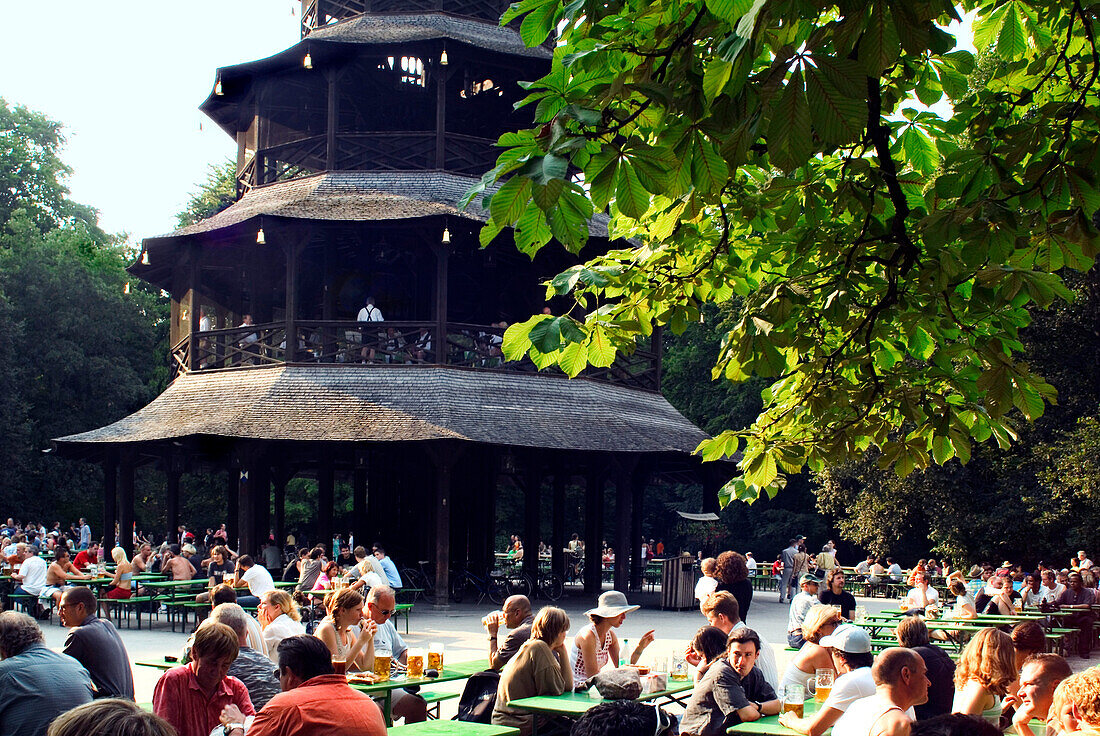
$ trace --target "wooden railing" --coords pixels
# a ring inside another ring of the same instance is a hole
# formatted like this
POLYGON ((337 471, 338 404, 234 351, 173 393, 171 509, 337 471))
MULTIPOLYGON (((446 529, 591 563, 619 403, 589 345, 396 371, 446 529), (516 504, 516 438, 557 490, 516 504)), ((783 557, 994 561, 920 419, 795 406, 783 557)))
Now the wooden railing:
POLYGON ((444 138, 444 158, 440 165, 436 157, 436 135, 434 131, 411 131, 413 132, 348 133, 336 135, 335 149, 329 157, 326 135, 313 136, 259 150, 253 159, 248 162, 238 178, 238 192, 242 195, 253 187, 302 177, 326 170, 347 171, 427 170, 440 168, 462 174, 480 174, 493 166, 496 158, 492 140, 456 133, 445 133, 444 138))
MULTIPOLYGON (((172 372, 176 375, 189 371, 235 368, 292 362, 297 363, 393 365, 441 365, 512 372, 537 372, 536 366, 527 358, 517 361, 506 360, 502 352, 504 328, 464 323, 446 323, 444 340, 438 340, 439 324, 433 321, 393 321, 377 322, 298 320, 293 324, 297 338, 293 356, 287 347, 287 323, 277 322, 198 332, 192 349, 191 336, 185 336, 171 351, 172 372)), ((612 367, 590 368, 581 374, 594 379, 655 391, 661 387, 658 355, 646 344, 628 356, 620 354, 612 367)), ((555 366, 542 372, 563 375, 555 366)))
POLYGON ((478 18, 492 22, 497 22, 509 4, 506 0, 309 0, 303 4, 301 20, 301 34, 303 38, 316 28, 356 17, 365 13, 417 13, 431 11, 440 11, 478 18))

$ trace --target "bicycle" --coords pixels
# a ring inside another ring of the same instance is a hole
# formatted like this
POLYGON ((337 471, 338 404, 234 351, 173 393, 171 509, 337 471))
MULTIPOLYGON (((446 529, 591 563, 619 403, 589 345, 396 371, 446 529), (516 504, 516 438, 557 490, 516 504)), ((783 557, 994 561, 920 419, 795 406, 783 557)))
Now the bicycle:
POLYGON ((435 575, 430 566, 430 562, 426 560, 419 560, 417 569, 407 567, 400 570, 399 573, 406 587, 418 590, 413 596, 412 602, 422 596, 427 603, 435 603, 437 598, 435 591, 435 575))
POLYGON ((510 594, 510 588, 508 582, 503 574, 493 571, 486 576, 480 576, 463 567, 454 572, 451 579, 450 596, 454 602, 461 603, 468 589, 472 588, 479 593, 478 604, 487 596, 494 604, 501 605, 510 594))
POLYGON ((562 597, 564 590, 564 582, 561 576, 555 573, 540 571, 536 583, 536 595, 543 597, 551 601, 557 601, 562 597))

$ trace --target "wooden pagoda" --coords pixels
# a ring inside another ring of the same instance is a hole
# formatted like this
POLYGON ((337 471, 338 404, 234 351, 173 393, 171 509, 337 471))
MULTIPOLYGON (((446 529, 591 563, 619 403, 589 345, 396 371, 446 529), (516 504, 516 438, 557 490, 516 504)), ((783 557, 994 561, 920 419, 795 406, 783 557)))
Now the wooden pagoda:
MULTIPOLYGON (((510 474, 525 496, 525 540, 537 545, 544 495, 551 499, 553 568, 563 570, 565 484, 582 478, 586 488, 587 590, 598 590, 605 489, 614 485, 616 586, 641 580, 637 560, 645 485, 659 474, 704 475, 692 451, 704 436, 660 395, 660 337, 609 367, 572 379, 503 358, 499 347, 505 326, 543 308, 543 281, 576 260, 560 246, 546 247, 534 261, 518 253, 506 235, 483 250, 476 235, 486 215, 477 202, 464 210, 458 200, 495 161, 493 143, 502 132, 531 123, 526 109, 514 110, 521 80, 538 78, 549 68, 550 49, 525 47, 515 29, 496 24, 505 4, 497 0, 310 0, 303 2, 301 42, 267 59, 220 69, 202 110, 237 140, 238 202, 203 222, 146 241, 130 272, 171 294, 172 381, 165 392, 140 411, 108 426, 54 440, 59 453, 105 465, 105 528, 132 529, 134 467, 152 462, 166 474, 167 529, 177 527, 181 473, 227 472, 228 521, 244 552, 254 551, 270 527, 281 541, 286 481, 302 475, 317 479, 317 538, 332 538, 335 479, 351 480, 356 539, 383 539, 398 558, 435 560, 440 595, 448 588, 446 572, 454 561, 483 567, 492 561, 495 506, 501 475, 510 474), (358 321, 369 296, 385 321, 358 321)), ((592 221, 593 249, 607 248, 605 222, 592 221)), ((533 574, 535 554, 524 560, 533 574)))

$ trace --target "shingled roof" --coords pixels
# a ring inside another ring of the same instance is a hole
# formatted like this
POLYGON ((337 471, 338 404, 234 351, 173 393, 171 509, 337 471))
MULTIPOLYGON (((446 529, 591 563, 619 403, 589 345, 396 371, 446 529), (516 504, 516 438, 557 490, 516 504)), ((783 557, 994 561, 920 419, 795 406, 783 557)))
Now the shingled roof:
POLYGON ((149 443, 197 436, 213 436, 242 439, 347 442, 415 441, 449 439, 508 446, 563 450, 639 453, 691 453, 706 435, 675 410, 662 395, 594 381, 533 374, 511 374, 440 367, 392 366, 281 366, 185 374, 175 380, 166 391, 141 410, 108 426, 54 440, 61 453, 111 444, 149 443))

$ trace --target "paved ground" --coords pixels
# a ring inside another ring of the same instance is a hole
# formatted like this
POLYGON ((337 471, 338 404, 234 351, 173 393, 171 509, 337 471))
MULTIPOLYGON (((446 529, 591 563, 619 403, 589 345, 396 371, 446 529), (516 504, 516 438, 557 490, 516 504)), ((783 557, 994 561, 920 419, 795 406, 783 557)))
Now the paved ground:
MULTIPOLYGON (((483 605, 468 603, 453 605, 448 610, 434 610, 428 605, 418 601, 411 619, 410 632, 406 639, 410 646, 426 646, 431 642, 443 642, 446 647, 446 657, 456 661, 487 656, 487 641, 479 620, 494 607, 486 600, 483 605)), ((630 601, 644 604, 642 609, 629 615, 618 633, 620 637, 635 639, 650 629, 655 630, 656 640, 646 652, 647 657, 667 656, 674 651, 682 651, 695 632, 705 621, 697 609, 685 611, 664 611, 657 608, 659 598, 656 594, 631 595, 630 601)), ((777 593, 756 591, 746 622, 758 630, 775 648, 780 670, 786 666, 785 637, 788 607, 778 603, 777 593)), ((171 632, 163 621, 152 630, 121 629, 132 660, 153 659, 178 652, 187 638, 185 634, 171 632)), ((595 605, 595 601, 577 592, 568 591, 558 604, 569 613, 573 632, 586 623, 583 612, 595 605)), ((149 702, 160 671, 150 668, 134 667, 137 702, 149 702)), ((47 645, 60 649, 67 631, 59 627, 56 615, 52 624, 45 626, 47 645)), ((871 614, 896 606, 896 601, 879 598, 856 598, 871 614)), ((446 683, 433 690, 461 692, 462 683, 446 683)), ((1075 672, 1087 668, 1091 662, 1075 658, 1069 661, 1075 672)), ((443 703, 444 718, 454 714, 456 700, 443 703)))

